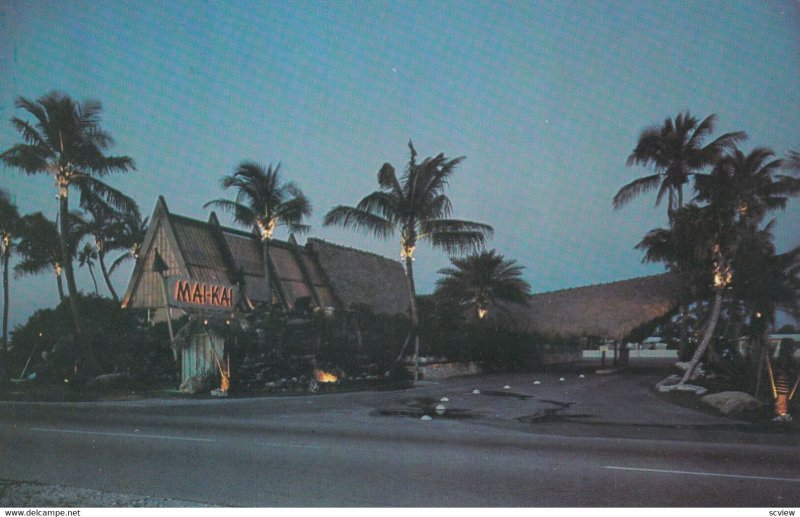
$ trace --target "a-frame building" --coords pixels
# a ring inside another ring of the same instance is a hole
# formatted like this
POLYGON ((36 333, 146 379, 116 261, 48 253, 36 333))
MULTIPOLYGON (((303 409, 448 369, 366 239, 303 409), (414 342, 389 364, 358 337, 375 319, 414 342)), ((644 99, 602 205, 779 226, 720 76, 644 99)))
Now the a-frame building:
POLYGON ((170 213, 163 197, 159 197, 123 300, 123 306, 148 309, 155 320, 165 320, 165 297, 169 302, 173 319, 187 312, 247 310, 268 304, 278 304, 288 311, 300 308, 329 308, 345 310, 357 305, 367 305, 376 313, 393 314, 408 313, 409 295, 404 272, 400 263, 374 254, 337 245, 316 239, 309 239, 305 246, 298 245, 292 236, 288 241, 270 240, 266 257, 256 234, 221 226, 214 212, 206 222, 170 213), (235 289, 232 303, 218 303, 226 297, 222 289, 235 289))

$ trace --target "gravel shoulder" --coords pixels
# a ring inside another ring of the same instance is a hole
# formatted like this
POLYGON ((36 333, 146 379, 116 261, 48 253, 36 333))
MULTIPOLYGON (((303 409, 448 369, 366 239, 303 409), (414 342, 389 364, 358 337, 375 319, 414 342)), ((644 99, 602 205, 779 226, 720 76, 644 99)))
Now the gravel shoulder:
POLYGON ((0 480, 0 507, 13 508, 76 508, 99 507, 153 508, 172 507, 210 507, 210 505, 196 502, 129 494, 125 494, 57 485, 50 485, 4 480, 0 480))

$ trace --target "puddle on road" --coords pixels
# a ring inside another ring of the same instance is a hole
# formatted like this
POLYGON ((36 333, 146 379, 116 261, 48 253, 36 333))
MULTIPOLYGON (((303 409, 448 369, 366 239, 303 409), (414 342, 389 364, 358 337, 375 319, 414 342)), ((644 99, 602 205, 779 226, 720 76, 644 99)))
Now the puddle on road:
POLYGON ((437 414, 436 407, 440 402, 438 399, 419 397, 400 401, 406 407, 402 409, 378 409, 369 414, 370 416, 393 417, 404 417, 418 419, 426 415, 430 416, 435 419, 449 419, 453 420, 482 418, 482 415, 473 412, 465 409, 456 409, 446 408, 443 414, 437 414))
POLYGON ((524 423, 538 424, 541 423, 584 423, 579 420, 584 419, 591 418, 595 415, 587 414, 561 414, 560 412, 573 406, 575 402, 565 402, 546 399, 541 399, 540 402, 554 405, 557 407, 544 409, 534 414, 516 418, 517 421, 524 423))
POLYGON ((518 400, 528 400, 534 398, 531 396, 512 392, 502 391, 482 391, 481 394, 491 396, 503 397, 507 397, 514 398, 518 400))

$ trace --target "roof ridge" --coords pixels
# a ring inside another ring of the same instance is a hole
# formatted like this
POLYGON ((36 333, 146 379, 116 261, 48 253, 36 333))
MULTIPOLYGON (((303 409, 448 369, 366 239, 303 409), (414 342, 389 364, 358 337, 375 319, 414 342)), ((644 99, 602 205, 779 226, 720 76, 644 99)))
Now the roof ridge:
POLYGON ((618 284, 659 277, 666 277, 672 275, 672 272, 666 271, 666 272, 657 274, 640 276, 621 280, 611 281, 566 288, 552 290, 550 291, 544 291, 528 295, 531 297, 548 294, 552 294, 594 287, 606 286, 614 284, 618 284))
POLYGON ((380 259, 394 264, 400 262, 399 260, 394 260, 374 252, 359 249, 348 246, 343 245, 330 242, 323 239, 312 237, 307 238, 306 246, 314 241, 332 247, 355 252, 360 254, 373 256, 380 259))
MULTIPOLYGON (((177 222, 187 223, 202 227, 206 229, 213 230, 214 228, 213 224, 209 222, 178 214, 176 214, 169 212, 168 217, 177 222)), ((236 236, 253 239, 258 243, 257 236, 252 233, 242 229, 225 226, 220 224, 219 227, 223 234, 227 233, 236 236)), ((278 245, 280 247, 286 247, 293 246, 287 241, 276 239, 271 239, 269 243, 278 245)))

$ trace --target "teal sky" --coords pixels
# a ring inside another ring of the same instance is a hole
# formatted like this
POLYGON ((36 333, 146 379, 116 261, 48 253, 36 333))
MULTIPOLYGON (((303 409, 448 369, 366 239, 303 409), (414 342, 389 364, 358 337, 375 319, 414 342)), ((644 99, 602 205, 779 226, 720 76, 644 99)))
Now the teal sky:
MULTIPOLYGON (((647 171, 624 166, 642 128, 688 109, 697 116, 719 115, 718 133, 744 129, 751 139, 742 147, 769 146, 781 157, 789 149, 800 150, 800 5, 797 1, 549 2, 97 2, 3 0, 0 7, 0 150, 20 140, 6 120, 17 113, 13 101, 19 94, 32 99, 57 88, 77 99, 96 98, 104 104, 103 124, 117 140, 112 153, 133 156, 139 171, 108 180, 133 196, 148 215, 161 193, 173 212, 205 219, 204 202, 224 194, 217 181, 245 159, 282 164, 285 178, 295 181, 313 202, 312 235, 399 259, 399 244, 321 226, 322 217, 334 204, 353 204, 377 187, 376 172, 385 160, 401 169, 408 158, 406 143, 412 138, 421 155, 467 156, 449 190, 455 217, 490 223, 497 233, 488 246, 521 263, 535 292, 617 280, 663 271, 661 265, 644 265, 634 247, 648 229, 666 224, 666 207, 654 208, 655 194, 639 198, 620 211, 612 211, 611 198, 621 186, 647 171)), ((0 187, 13 193, 22 213, 41 210, 53 218, 57 209, 52 179, 0 168, 0 187)), ((45 276, 12 281, 11 324, 23 322, 34 309, 56 303, 55 281, 45 276)), ((420 293, 432 292, 437 269, 449 263, 444 253, 421 245, 415 263, 420 293)), ((779 218, 776 241, 780 252, 800 244, 800 204, 796 199, 779 218)), ((131 266, 114 276, 118 290, 125 291, 131 266)), ((80 272, 79 281, 83 290, 92 290, 88 274, 80 272)))

